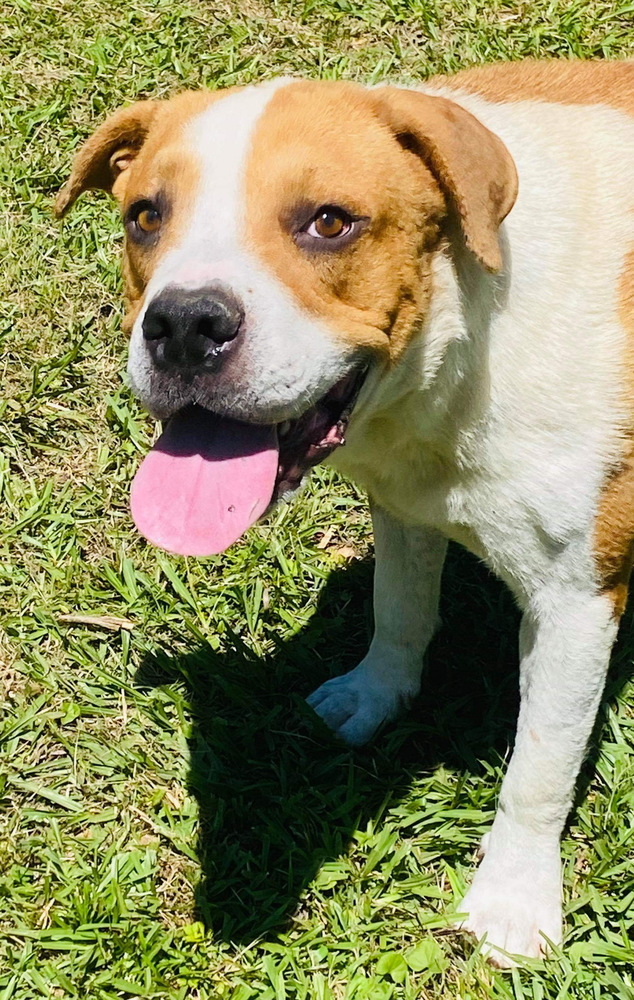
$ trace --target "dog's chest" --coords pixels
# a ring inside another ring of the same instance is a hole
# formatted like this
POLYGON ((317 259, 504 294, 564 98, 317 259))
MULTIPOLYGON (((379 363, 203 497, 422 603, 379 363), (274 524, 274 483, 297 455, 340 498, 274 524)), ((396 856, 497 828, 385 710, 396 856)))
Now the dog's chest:
POLYGON ((484 558, 487 546, 482 540, 483 529, 488 518, 482 495, 482 477, 461 468, 455 452, 450 449, 448 441, 446 447, 425 445, 404 433, 401 422, 387 419, 371 423, 349 439, 349 444, 334 455, 331 463, 368 491, 372 499, 402 523, 435 528, 484 558))
POLYGON ((593 518, 596 469, 587 465, 587 441, 567 439, 565 435, 550 448, 539 441, 539 434, 528 433, 524 438, 513 424, 466 430, 448 426, 446 435, 428 443, 403 430, 408 424, 402 419, 371 422, 350 437, 349 444, 338 452, 331 463, 367 490, 373 500, 403 524, 435 529, 475 554, 511 587, 520 601, 539 586, 565 552, 574 553, 582 574, 592 573, 588 560, 593 518))

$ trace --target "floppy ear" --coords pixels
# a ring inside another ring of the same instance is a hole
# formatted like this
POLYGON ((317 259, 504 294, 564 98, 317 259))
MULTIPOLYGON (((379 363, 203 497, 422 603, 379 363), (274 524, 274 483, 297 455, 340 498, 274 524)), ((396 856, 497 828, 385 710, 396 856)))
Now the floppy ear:
POLYGON ((497 228, 513 207, 517 194, 517 174, 513 160, 502 141, 462 107, 450 100, 414 91, 391 87, 380 87, 372 91, 379 116, 393 132, 398 140, 421 156, 435 177, 443 192, 458 213, 467 246, 488 270, 497 271, 503 266, 497 228))
POLYGON ((111 193, 118 179, 129 167, 141 149, 161 102, 151 101, 140 101, 111 115, 84 144, 75 157, 70 177, 57 195, 54 210, 57 217, 62 217, 83 191, 90 189, 101 189, 111 193))

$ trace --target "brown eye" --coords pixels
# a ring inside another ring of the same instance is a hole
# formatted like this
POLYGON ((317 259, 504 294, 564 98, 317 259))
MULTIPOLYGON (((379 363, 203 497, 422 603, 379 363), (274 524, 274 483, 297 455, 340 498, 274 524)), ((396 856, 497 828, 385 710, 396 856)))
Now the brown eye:
POLYGON ((338 209, 330 207, 321 208, 311 223, 306 231, 309 235, 325 239, 335 238, 344 235, 350 230, 352 221, 345 213, 338 209))
POLYGON ((143 233, 150 234, 157 232, 161 224, 161 217, 159 212, 155 208, 147 207, 141 210, 136 217, 136 225, 143 233))
POLYGON ((327 204, 320 207, 305 224, 294 233, 294 240, 301 249, 309 253, 337 252, 351 245, 364 230, 370 221, 370 217, 365 215, 353 215, 344 208, 331 204, 327 204))

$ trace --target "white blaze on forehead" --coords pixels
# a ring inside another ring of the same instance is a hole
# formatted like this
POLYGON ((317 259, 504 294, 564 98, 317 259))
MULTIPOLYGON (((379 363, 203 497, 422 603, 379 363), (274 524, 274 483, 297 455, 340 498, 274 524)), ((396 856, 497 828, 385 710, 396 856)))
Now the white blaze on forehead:
POLYGON ((182 147, 189 152, 200 173, 199 186, 192 199, 191 216, 175 246, 159 263, 147 288, 146 303, 165 285, 171 283, 201 285, 215 279, 230 281, 237 273, 236 254, 239 250, 238 233, 246 212, 242 193, 244 174, 253 132, 257 122, 276 90, 292 81, 282 78, 262 84, 251 86, 221 98, 205 110, 182 124, 182 147))
MULTIPOLYGON (((245 217, 243 181, 255 126, 275 92, 292 81, 280 79, 244 89, 221 99, 193 119, 184 129, 184 141, 191 150, 200 168, 201 178, 199 191, 194 204, 191 222, 181 240, 181 247, 189 260, 204 259, 205 278, 213 277, 226 278, 232 270, 231 260, 239 250, 239 232, 245 217), (219 273, 211 275, 216 261, 220 266, 219 273)), ((200 281, 200 263, 192 277, 200 281)))

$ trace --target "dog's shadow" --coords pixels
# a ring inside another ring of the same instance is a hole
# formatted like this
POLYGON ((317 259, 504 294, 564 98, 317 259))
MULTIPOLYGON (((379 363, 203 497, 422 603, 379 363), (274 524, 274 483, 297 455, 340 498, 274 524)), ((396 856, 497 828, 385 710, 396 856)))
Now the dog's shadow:
POLYGON ((472 775, 505 755, 512 741, 517 709, 517 629, 520 617, 507 590, 477 561, 459 548, 450 548, 443 579, 442 625, 429 651, 421 694, 402 721, 385 729, 370 747, 352 752, 336 743, 304 703, 304 696, 324 680, 353 667, 366 652, 371 628, 372 563, 369 559, 332 572, 319 597, 318 608, 305 629, 279 646, 274 656, 258 660, 236 640, 232 651, 216 654, 207 646, 177 658, 160 653, 146 658, 137 675, 137 683, 144 688, 184 681, 189 689, 191 721, 189 789, 199 802, 201 879, 196 896, 198 915, 220 940, 245 943, 281 931, 297 908, 302 891, 324 862, 344 852, 354 831, 363 828, 408 791, 413 775, 434 769, 440 762, 472 775))

